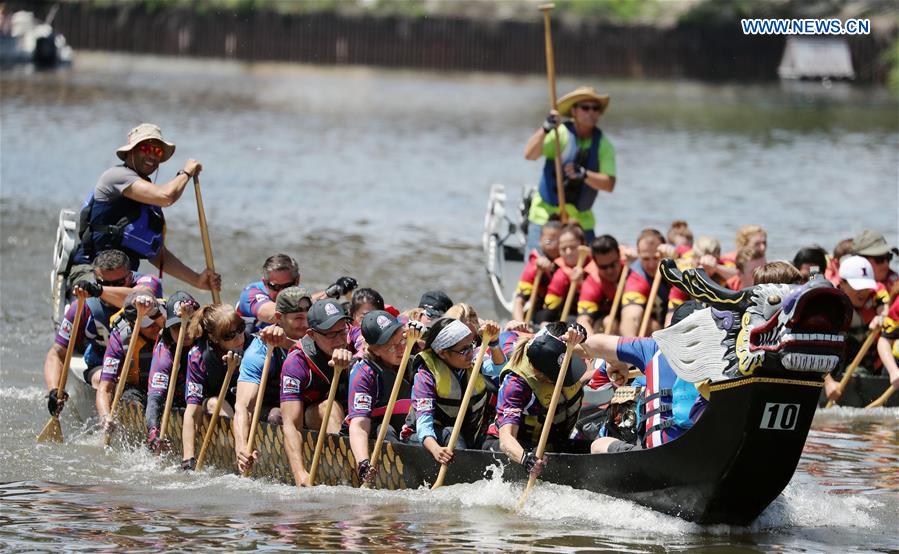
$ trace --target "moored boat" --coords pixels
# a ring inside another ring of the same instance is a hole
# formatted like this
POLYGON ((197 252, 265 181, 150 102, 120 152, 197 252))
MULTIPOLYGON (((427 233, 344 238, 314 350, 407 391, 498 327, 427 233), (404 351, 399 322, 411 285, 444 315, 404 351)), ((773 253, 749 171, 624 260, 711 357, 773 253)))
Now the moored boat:
POLYGON ((510 210, 508 196, 505 186, 501 184, 493 184, 490 189, 485 216, 482 244, 486 270, 493 292, 494 305, 497 313, 501 318, 507 318, 511 316, 515 291, 518 279, 524 267, 524 252, 526 240, 526 218, 520 214, 529 203, 526 194, 518 207, 518 215, 514 210, 510 210))

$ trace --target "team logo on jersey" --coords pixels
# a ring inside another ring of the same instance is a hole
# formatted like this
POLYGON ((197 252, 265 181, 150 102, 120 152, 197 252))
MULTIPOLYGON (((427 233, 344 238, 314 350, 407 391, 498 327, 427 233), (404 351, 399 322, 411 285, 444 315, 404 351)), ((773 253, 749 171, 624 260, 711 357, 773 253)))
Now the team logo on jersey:
POLYGON ((300 381, 294 377, 286 376, 282 376, 282 393, 288 394, 291 393, 296 394, 300 393, 300 381))
POLYGON ((507 418, 520 416, 523 411, 519 408, 505 408, 503 411, 503 417, 507 418))
POLYGON ((354 410, 361 411, 370 411, 372 406, 372 399, 371 395, 366 394, 362 393, 355 393, 353 400, 353 406, 354 410))
POLYGON ((328 302, 330 303, 325 304, 324 308, 327 315, 331 316, 339 314, 339 308, 333 303, 328 302))
POLYGON ((187 382, 187 396, 192 397, 203 397, 203 385, 198 383, 192 382, 187 382))
POLYGON ((261 303, 270 301, 270 299, 267 295, 263 294, 257 294, 255 297, 255 301, 261 303))
POLYGON ((414 406, 415 412, 421 412, 432 411, 434 406, 434 402, 432 398, 422 398, 420 399, 416 399, 414 406))
POLYGON ((104 359, 102 373, 110 375, 116 375, 118 372, 119 364, 119 360, 115 358, 111 357, 105 357, 104 359))
POLYGON ((564 354, 560 354, 557 360, 557 363, 561 369, 561 367, 564 359, 564 354))
POLYGON ((168 386, 169 376, 163 373, 155 373, 152 378, 150 382, 150 387, 154 389, 166 390, 168 386))
POLYGON ((69 340, 71 335, 71 333, 73 326, 73 322, 66 319, 63 319, 60 325, 59 333, 64 339, 69 340))
POLYGON ((376 322, 380 329, 384 329, 390 325, 390 320, 385 316, 381 315, 377 317, 376 322))

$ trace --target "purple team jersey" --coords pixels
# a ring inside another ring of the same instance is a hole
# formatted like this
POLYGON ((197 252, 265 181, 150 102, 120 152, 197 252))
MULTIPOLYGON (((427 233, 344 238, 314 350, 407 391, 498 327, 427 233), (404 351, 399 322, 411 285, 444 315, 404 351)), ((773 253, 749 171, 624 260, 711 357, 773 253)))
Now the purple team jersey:
POLYGON ((537 400, 525 379, 513 373, 508 373, 499 389, 496 410, 496 430, 507 424, 520 425, 524 415, 538 415, 543 413, 543 407, 537 400))
POLYGON ((298 401, 303 402, 306 406, 322 400, 317 390, 313 387, 314 371, 307 358, 299 348, 294 348, 288 354, 281 368, 280 402, 298 401))
MULTIPOLYGON (((148 384, 148 396, 165 395, 167 394, 171 372, 173 367, 174 355, 173 356, 175 346, 169 347, 163 340, 159 340, 154 348, 150 370, 148 384)), ((179 369, 176 385, 176 392, 184 390, 185 376, 185 371, 182 365, 179 369)))

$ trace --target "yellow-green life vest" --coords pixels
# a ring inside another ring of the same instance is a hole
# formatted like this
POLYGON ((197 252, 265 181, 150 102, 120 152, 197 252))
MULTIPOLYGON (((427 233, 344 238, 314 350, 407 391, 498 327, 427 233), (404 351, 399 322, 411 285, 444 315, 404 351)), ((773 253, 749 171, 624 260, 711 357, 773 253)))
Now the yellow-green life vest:
MULTIPOLYGON (((459 379, 453 370, 431 350, 426 350, 418 354, 425 368, 430 371, 434 378, 437 396, 434 403, 434 418, 435 424, 452 428, 457 417, 467 382, 459 379)), ((484 428, 484 417, 488 394, 484 377, 479 373, 476 377, 474 388, 463 423, 461 435, 469 447, 473 446, 484 428)))

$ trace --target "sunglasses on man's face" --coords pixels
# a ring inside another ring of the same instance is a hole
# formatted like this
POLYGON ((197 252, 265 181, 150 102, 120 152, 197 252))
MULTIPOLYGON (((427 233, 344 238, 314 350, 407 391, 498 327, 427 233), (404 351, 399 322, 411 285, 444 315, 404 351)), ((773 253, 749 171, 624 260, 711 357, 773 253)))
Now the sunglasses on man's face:
POLYGON ((148 143, 142 143, 138 145, 139 151, 145 154, 153 154, 157 157, 161 158, 164 154, 164 149, 160 146, 148 143))
POLYGON ((265 281, 266 287, 274 291, 280 291, 295 285, 297 281, 276 284, 269 281, 265 281))
POLYGON ((892 253, 886 253, 888 254, 877 256, 871 256, 870 258, 872 262, 879 264, 885 263, 889 262, 892 258, 892 253))
POLYGON ((222 334, 220 338, 222 342, 228 342, 234 340, 238 336, 244 333, 245 327, 244 325, 240 325, 240 326, 226 333, 222 334))
POLYGON ((578 104, 577 108, 584 111, 593 111, 600 112, 601 110, 601 106, 597 104, 578 104))
POLYGON ((111 280, 105 280, 101 278, 97 278, 97 283, 105 287, 120 287, 125 286, 130 282, 130 277, 131 276, 127 275, 119 279, 111 280))

